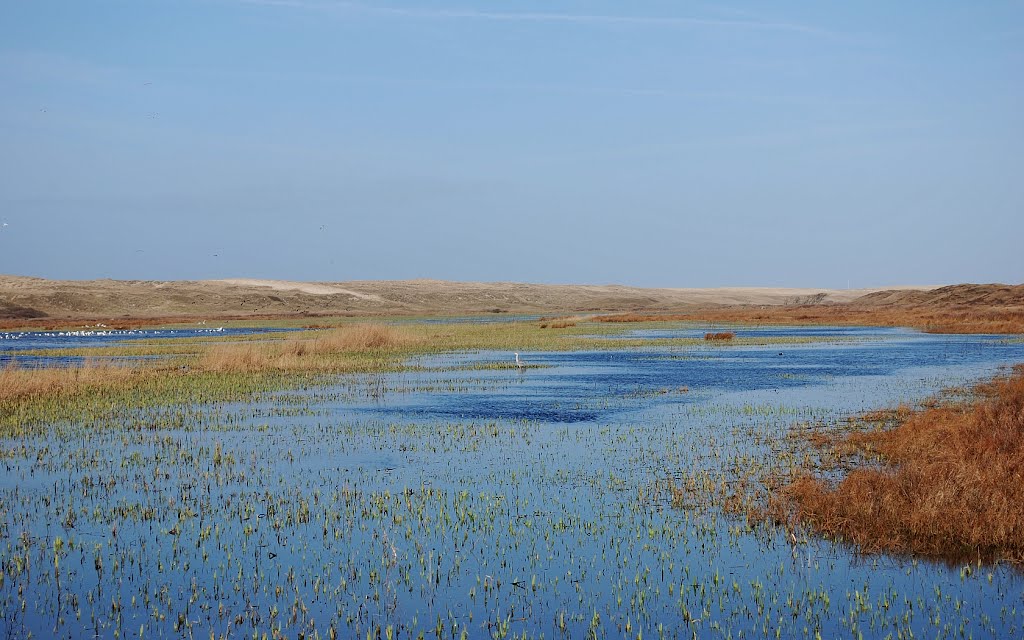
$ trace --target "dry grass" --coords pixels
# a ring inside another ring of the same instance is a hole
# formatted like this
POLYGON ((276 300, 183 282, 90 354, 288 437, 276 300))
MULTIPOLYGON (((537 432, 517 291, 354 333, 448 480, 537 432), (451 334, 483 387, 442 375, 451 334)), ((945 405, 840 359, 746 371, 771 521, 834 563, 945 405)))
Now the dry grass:
POLYGON ((404 347, 416 342, 418 338, 407 331, 400 328, 377 324, 357 324, 327 331, 313 340, 313 348, 319 352, 361 352, 387 350, 392 350, 404 347))
POLYGON ((138 375, 136 368, 88 361, 79 367, 22 368, 9 365, 0 370, 0 403, 16 399, 37 397, 77 390, 126 384, 138 375))
POLYGON ((560 321, 558 322, 554 322, 549 325, 550 328, 555 329, 561 329, 575 327, 577 323, 569 321, 560 321))
POLYGON ((708 332, 710 333, 705 333, 704 338, 705 341, 729 341, 735 338, 735 332, 708 332))
POLYGON ((580 322, 586 322, 590 318, 583 316, 563 316, 559 317, 543 317, 539 319, 540 324, 540 328, 545 329, 549 328, 554 329, 562 329, 575 327, 580 322))
POLYGON ((213 346, 199 357, 198 366, 201 370, 221 372, 249 372, 267 370, 325 370, 333 368, 337 363, 332 356, 377 354, 384 355, 415 344, 419 338, 400 328, 376 324, 358 324, 325 331, 312 338, 295 338, 277 342, 241 343, 213 346))
POLYGON ((1012 377, 978 388, 982 398, 970 406, 932 408, 912 414, 894 429, 854 434, 838 443, 881 461, 882 467, 854 469, 835 488, 813 477, 802 477, 783 491, 783 499, 800 520, 827 535, 848 540, 867 552, 884 551, 960 559, 1001 559, 1024 562, 1024 367, 1018 365, 1012 377))

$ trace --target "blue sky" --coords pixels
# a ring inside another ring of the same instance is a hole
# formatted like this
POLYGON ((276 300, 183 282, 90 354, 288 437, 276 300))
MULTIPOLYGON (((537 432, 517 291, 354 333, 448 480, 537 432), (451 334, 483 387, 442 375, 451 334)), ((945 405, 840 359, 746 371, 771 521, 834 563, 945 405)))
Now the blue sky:
POLYGON ((30 0, 0 4, 0 223, 0 273, 66 278, 179 279, 254 277, 320 280, 427 278, 684 286, 767 285, 836 287, 1024 280, 1024 2, 741 3, 601 2, 246 0, 30 0))

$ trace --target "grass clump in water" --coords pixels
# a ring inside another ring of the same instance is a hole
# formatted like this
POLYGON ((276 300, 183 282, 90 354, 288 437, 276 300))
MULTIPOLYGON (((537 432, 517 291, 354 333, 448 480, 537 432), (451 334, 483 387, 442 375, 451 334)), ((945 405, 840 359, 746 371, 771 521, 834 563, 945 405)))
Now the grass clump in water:
POLYGON ((731 341, 735 336, 735 332, 709 332, 704 335, 704 341, 731 341))

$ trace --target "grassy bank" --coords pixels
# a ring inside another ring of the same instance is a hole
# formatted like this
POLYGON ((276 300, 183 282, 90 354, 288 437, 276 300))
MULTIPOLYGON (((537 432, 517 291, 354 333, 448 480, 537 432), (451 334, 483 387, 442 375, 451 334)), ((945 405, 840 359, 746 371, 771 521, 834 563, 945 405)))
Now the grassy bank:
POLYGON ((1018 365, 1011 377, 978 387, 976 402, 955 406, 936 407, 895 417, 899 426, 848 435, 830 444, 841 455, 858 454, 862 463, 836 485, 814 477, 801 477, 782 491, 783 508, 792 509, 799 521, 828 536, 851 542, 867 552, 909 553, 960 560, 989 559, 1024 562, 1024 366, 1018 365))
POLYGON ((659 322, 671 321, 684 322, 723 322, 743 324, 772 324, 911 327, 930 333, 986 334, 1024 334, 1024 311, 1018 307, 996 308, 992 307, 949 309, 877 308, 860 308, 847 305, 813 305, 809 306, 747 307, 725 307, 673 314, 644 314, 630 313, 599 316, 593 319, 600 322, 615 323, 659 322))

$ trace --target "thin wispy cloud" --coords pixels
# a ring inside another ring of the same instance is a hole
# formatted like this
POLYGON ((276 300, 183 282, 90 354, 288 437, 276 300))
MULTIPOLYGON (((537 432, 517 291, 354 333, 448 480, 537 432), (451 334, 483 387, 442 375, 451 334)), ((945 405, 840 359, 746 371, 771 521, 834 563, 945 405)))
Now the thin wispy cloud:
POLYGON ((793 22, 752 19, 731 19, 671 16, 649 16, 571 13, 483 11, 470 9, 402 7, 343 1, 319 0, 235 0, 243 4, 325 11, 343 11, 408 18, 489 21, 500 22, 542 23, 589 25, 607 25, 670 28, 703 28, 734 29, 799 33, 826 38, 840 38, 840 34, 816 26, 793 22))

